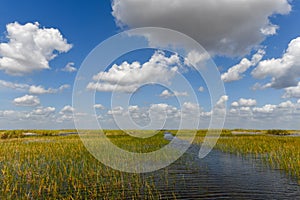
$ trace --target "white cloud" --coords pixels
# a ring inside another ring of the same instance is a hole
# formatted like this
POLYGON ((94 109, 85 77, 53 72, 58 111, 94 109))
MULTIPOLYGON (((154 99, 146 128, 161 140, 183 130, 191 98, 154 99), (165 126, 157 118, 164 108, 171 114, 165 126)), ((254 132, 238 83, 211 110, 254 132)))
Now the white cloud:
POLYGON ((8 81, 0 80, 0 85, 6 88, 9 88, 19 90, 24 90, 29 88, 30 86, 27 84, 23 84, 10 82, 8 81))
POLYGON ((101 109, 102 110, 106 108, 101 104, 95 104, 93 107, 97 109, 101 109))
POLYGON ((139 110, 139 106, 137 105, 129 105, 128 108, 129 111, 133 112, 134 111, 138 111, 139 110))
POLYGON ((235 101, 236 102, 234 102, 230 105, 233 107, 239 107, 239 103, 235 101))
POLYGON ((287 102, 283 102, 278 105, 278 108, 295 108, 295 105, 290 101, 285 101, 287 102))
POLYGON ((288 87, 284 89, 285 91, 284 96, 283 94, 283 98, 300 98, 300 82, 298 82, 298 85, 294 87, 288 87))
POLYGON ((142 64, 138 62, 134 62, 130 64, 124 61, 120 66, 115 64, 106 72, 101 72, 94 76, 92 80, 100 82, 91 82, 87 85, 87 89, 91 90, 104 91, 113 91, 128 92, 132 92, 139 88, 142 85, 146 83, 155 83, 159 82, 168 83, 174 76, 178 70, 178 65, 180 65, 180 60, 177 54, 171 55, 170 57, 166 57, 164 53, 160 51, 156 51, 152 56, 149 61, 142 64))
POLYGON ((0 117, 3 118, 10 120, 8 119, 14 118, 18 116, 18 112, 13 110, 1 110, 0 113, 0 117))
POLYGON ((31 94, 37 94, 35 95, 42 94, 52 94, 56 93, 61 92, 66 89, 70 88, 70 85, 66 84, 60 86, 60 87, 56 89, 50 88, 46 89, 42 86, 41 85, 35 86, 37 85, 31 85, 20 83, 15 83, 8 81, 0 80, 0 85, 6 88, 16 89, 15 90, 27 91, 31 94))
POLYGON ((262 34, 266 35, 269 36, 267 35, 272 35, 276 34, 277 30, 279 27, 279 26, 272 24, 270 24, 265 27, 261 29, 262 34))
POLYGON ((175 95, 170 92, 168 91, 170 90, 166 90, 162 91, 162 93, 158 96, 162 97, 167 98, 174 96, 175 95))
MULTIPOLYGON (((186 119, 195 119, 200 117, 202 110, 202 109, 199 104, 194 103, 190 102, 184 102, 180 111, 181 117, 185 118, 186 119)), ((180 116, 179 113, 178 115, 180 116)))
POLYGON ((243 107, 245 106, 239 108, 241 109, 239 110, 244 111, 248 111, 246 112, 251 111, 251 108, 249 107, 243 107))
POLYGON ((150 118, 154 121, 159 124, 160 121, 174 118, 178 117, 179 111, 176 107, 164 103, 161 103, 157 104, 152 104, 149 109, 148 111, 150 115, 150 118))
POLYGON ((286 101, 278 104, 279 105, 271 104, 266 104, 258 107, 248 106, 232 107, 229 112, 227 116, 226 123, 228 127, 234 128, 238 127, 243 128, 251 128, 255 127, 257 129, 272 129, 276 128, 285 129, 299 129, 300 111, 300 101, 294 103, 291 101, 286 101))
POLYGON ((294 39, 290 42, 286 51, 281 58, 274 58, 266 60, 261 61, 258 65, 252 72, 253 77, 259 79, 263 79, 271 76, 271 82, 268 83, 261 87, 262 89, 267 88, 273 88, 280 89, 295 86, 297 86, 298 82, 298 78, 300 77, 300 36, 299 38, 294 39))
POLYGON ((199 92, 204 92, 204 90, 205 90, 203 86, 200 86, 198 89, 199 92))
POLYGON ((39 107, 31 111, 24 111, 8 110, 0 111, 0 118, 2 118, 2 121, 11 121, 15 123, 17 126, 18 122, 25 122, 25 124, 33 126, 32 125, 36 126, 38 122, 39 123, 43 121, 49 123, 49 122, 53 122, 52 120, 55 116, 55 108, 53 107, 39 107))
POLYGON ((138 85, 128 85, 130 86, 114 84, 106 83, 90 82, 89 84, 88 82, 87 89, 90 90, 94 90, 104 92, 110 92, 114 91, 123 92, 127 92, 129 93, 135 91, 138 87, 138 85))
MULTIPOLYGON (((105 125, 113 123, 111 116, 113 114, 118 115, 119 119, 125 119, 128 121, 129 117, 143 127, 151 124, 151 128, 157 128, 164 124, 169 128, 178 126, 180 119, 184 119, 185 123, 181 124, 181 128, 187 128, 191 127, 191 124, 186 124, 200 117, 201 119, 201 127, 206 128, 210 121, 210 118, 213 113, 217 114, 226 112, 225 105, 228 100, 228 96, 222 96, 215 107, 210 111, 206 112, 197 104, 190 102, 184 102, 181 108, 176 107, 165 103, 153 104, 147 107, 140 107, 137 105, 131 105, 126 109, 122 107, 114 107, 105 115, 100 115, 98 116, 101 121, 101 125, 105 125)), ((259 107, 247 106, 241 106, 231 107, 227 115, 225 127, 234 128, 252 128, 254 127, 259 129, 282 128, 296 129, 299 127, 300 113, 300 99, 297 102, 287 101, 279 103, 278 105, 270 104, 263 105, 259 107)), ((51 127, 57 127, 60 123, 64 128, 66 124, 72 125, 74 108, 69 105, 65 106, 57 113, 55 107, 37 107, 30 111, 8 110, 0 110, 0 123, 1 127, 4 127, 8 124, 21 128, 27 125, 30 127, 35 127, 41 125, 40 127, 46 127, 50 122, 51 127)), ((85 113, 78 113, 74 112, 75 115, 86 117, 85 113)), ((131 126, 127 126, 128 129, 132 128, 131 126)))
POLYGON ((38 108, 32 111, 32 114, 39 115, 48 115, 55 112, 55 108, 53 107, 47 107, 45 108, 38 108))
POLYGON ((206 113, 203 113, 207 116, 210 116, 212 114, 216 114, 216 116, 222 116, 226 114, 226 106, 229 99, 230 98, 226 95, 222 95, 224 96, 221 96, 219 100, 217 102, 213 107, 212 110, 206 113))
POLYGON ((221 108, 225 107, 227 102, 229 98, 227 95, 223 95, 223 97, 222 95, 216 104, 216 107, 223 107, 221 108))
POLYGON ((188 93, 186 92, 179 92, 177 91, 171 92, 168 90, 164 90, 159 96, 163 98, 177 97, 184 96, 188 96, 188 93))
MULTIPOLYGON (((267 35, 273 34, 275 30, 274 25, 270 22, 269 17, 278 14, 287 14, 292 10, 288 0, 253 0, 249 1, 233 0, 174 0, 150 0, 113 0, 112 5, 113 12, 112 13, 116 20, 117 25, 121 27, 128 27, 132 28, 139 27, 161 27, 168 28, 182 32, 190 36, 199 42, 204 48, 210 52, 217 54, 233 56, 246 54, 253 47, 261 43, 267 35)), ((161 45, 176 44, 178 38, 172 38, 172 36, 156 32, 149 32, 145 33, 138 33, 145 36, 153 44, 161 45)))
POLYGON ((201 67, 201 63, 205 63, 205 61, 207 61, 210 57, 208 53, 204 52, 205 53, 200 53, 194 50, 194 51, 189 52, 187 56, 184 60, 184 64, 190 66, 196 67, 197 68, 199 64, 201 67))
POLYGON ((234 102, 230 105, 233 107, 249 107, 256 106, 257 102, 255 99, 248 99, 240 98, 238 102, 234 102))
POLYGON ((28 106, 32 107, 36 106, 40 104, 40 101, 38 97, 36 96, 28 95, 24 95, 26 96, 19 97, 14 99, 13 102, 15 105, 20 106, 28 106))
POLYGON ((65 85, 61 85, 58 89, 55 89, 60 92, 64 90, 65 89, 71 88, 69 87, 71 86, 67 84, 63 84, 65 85))
POLYGON ((78 70, 74 67, 75 63, 73 62, 68 62, 70 63, 66 63, 68 64, 61 70, 65 72, 70 72, 71 73, 76 71, 78 70))
POLYGON ((36 86, 32 85, 34 86, 30 86, 29 91, 30 94, 43 94, 50 93, 54 93, 53 89, 49 88, 50 89, 46 89, 42 86, 36 86))
POLYGON ((25 112, 19 113, 19 120, 38 123, 42 121, 45 122, 53 122, 53 119, 55 119, 55 108, 53 107, 39 107, 29 112, 25 112))
POLYGON ((14 22, 6 25, 8 42, 6 43, 0 43, 0 70, 4 70, 6 74, 15 75, 22 75, 30 73, 34 71, 46 69, 50 69, 49 62, 57 56, 56 52, 62 53, 69 51, 72 47, 72 45, 68 44, 66 39, 64 39, 59 30, 52 28, 40 28, 38 23, 28 23, 24 25, 19 24, 18 22, 14 22))
POLYGON ((37 86, 33 85, 29 87, 29 93, 32 94, 40 95, 41 94, 53 94, 58 92, 62 92, 65 89, 69 88, 70 86, 66 84, 61 86, 57 89, 50 88, 46 89, 42 86, 41 85, 37 86))
POLYGON ((71 106, 69 105, 67 105, 63 107, 59 113, 63 115, 66 114, 73 114, 74 110, 75 109, 71 106))
POLYGON ((253 111, 259 113, 272 113, 277 107, 277 105, 267 104, 262 107, 257 107, 253 108, 253 111))
POLYGON ((115 107, 107 112, 107 114, 112 115, 123 115, 124 114, 123 111, 124 113, 124 108, 120 106, 116 107, 115 107))
POLYGON ((75 112, 75 110, 72 106, 68 105, 67 105, 65 106, 60 110, 59 115, 56 119, 56 122, 60 123, 64 122, 71 121, 74 119, 73 116, 73 114, 77 114, 73 112, 75 112))
POLYGON ((261 60, 265 53, 265 51, 263 50, 258 50, 258 52, 252 56, 252 58, 250 62, 247 58, 243 58, 240 63, 230 68, 229 68, 227 72, 222 74, 221 77, 221 79, 225 82, 230 82, 239 80, 243 78, 243 73, 247 71, 251 66, 255 66, 261 60))

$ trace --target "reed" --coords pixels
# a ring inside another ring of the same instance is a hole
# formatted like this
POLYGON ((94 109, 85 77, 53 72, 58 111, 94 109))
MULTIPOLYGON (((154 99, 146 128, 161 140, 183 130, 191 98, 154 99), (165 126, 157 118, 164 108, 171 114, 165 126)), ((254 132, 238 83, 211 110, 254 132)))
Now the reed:
POLYGON ((277 136, 269 135, 242 135, 240 136, 236 136, 223 138, 221 137, 218 141, 216 148, 226 152, 237 154, 244 156, 248 156, 250 155, 261 158, 266 164, 275 169, 283 170, 289 175, 295 177, 300 181, 300 137, 277 136))

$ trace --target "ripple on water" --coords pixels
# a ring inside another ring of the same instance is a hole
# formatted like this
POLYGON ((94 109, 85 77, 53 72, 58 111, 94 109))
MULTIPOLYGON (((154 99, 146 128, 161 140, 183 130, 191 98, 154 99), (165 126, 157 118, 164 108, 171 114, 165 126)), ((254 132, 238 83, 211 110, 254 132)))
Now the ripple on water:
POLYGON ((164 169, 159 170, 155 172, 144 174, 143 178, 146 180, 153 180, 156 188, 161 194, 162 199, 170 199, 174 195, 179 199, 294 199, 300 199, 300 187, 296 181, 291 179, 284 173, 280 171, 270 169, 263 164, 259 159, 249 158, 242 158, 235 155, 229 154, 214 150, 207 156, 203 159, 198 158, 199 147, 193 144, 186 153, 179 159, 171 165, 164 169))

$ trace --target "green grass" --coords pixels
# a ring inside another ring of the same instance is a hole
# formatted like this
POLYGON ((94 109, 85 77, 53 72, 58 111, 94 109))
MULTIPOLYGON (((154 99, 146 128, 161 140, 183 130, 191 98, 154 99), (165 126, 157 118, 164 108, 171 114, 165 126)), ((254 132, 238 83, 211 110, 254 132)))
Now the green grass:
MULTIPOLYGON (((57 136, 62 131, 55 131, 48 134, 44 131, 36 131, 40 136, 20 136, 21 131, 14 132, 10 131, 10 137, 0 139, 0 199, 117 199, 139 199, 144 198, 143 194, 149 199, 159 199, 161 195, 156 189, 154 182, 151 178, 147 179, 143 179, 143 175, 139 174, 121 172, 110 168, 104 165, 94 158, 87 150, 78 135, 62 136, 57 136)), ((254 135, 233 135, 230 130, 223 130, 220 138, 215 148, 225 152, 237 154, 243 156, 253 155, 261 158, 270 167, 283 170, 290 175, 296 177, 300 180, 300 137, 276 136, 264 134, 254 135)), ((163 139, 163 135, 162 131, 153 137, 151 132, 144 132, 150 136, 146 139, 131 137, 120 131, 113 130, 104 132, 111 142, 123 149, 133 152, 149 152, 154 151, 169 143, 163 139)), ((199 130, 194 141, 195 145, 201 143, 207 131, 205 130, 199 130)), ((161 176, 161 182, 168 183, 168 173, 164 172, 161 176)), ((181 138, 187 137, 188 139, 193 133, 187 130, 182 132, 181 138)), ((170 131, 175 135, 176 131, 170 131)), ((32 132, 35 130, 27 131, 25 132, 32 132)))
MULTIPOLYGON (((224 152, 231 153, 243 156, 255 156, 260 158, 270 167, 275 169, 279 169, 285 171, 289 175, 298 179, 300 185, 300 137, 293 137, 283 136, 275 137, 272 135, 265 134, 261 134, 255 135, 246 134, 244 135, 239 135, 220 137, 215 148, 220 150, 224 152)), ((195 139, 195 143, 201 143, 203 140, 203 135, 199 134, 195 139)))
POLYGON ((23 134, 30 133, 36 134, 39 136, 53 136, 58 135, 62 133, 69 132, 78 132, 75 130, 67 130, 69 129, 61 130, 25 130, 19 129, 21 130, 0 130, 0 139, 5 139, 18 138, 22 138, 26 136, 23 134))
POLYGON ((279 135, 283 136, 286 135, 290 135, 291 133, 289 131, 285 130, 274 129, 272 130, 268 130, 267 129, 266 134, 275 135, 279 135))
MULTIPOLYGON (((49 136, 37 137, 33 136, 29 137, 0 140, 0 199, 100 199, 126 199, 124 198, 139 199, 144 195, 152 199, 158 199, 160 194, 156 191, 152 181, 146 181, 142 179, 140 174, 126 173, 114 170, 102 164, 89 153, 77 135, 70 136, 49 136)), ((121 134, 118 138, 115 133, 108 137, 112 142, 120 146, 121 148, 136 152, 145 152, 154 151, 160 146, 168 143, 162 139, 163 135, 159 134, 146 140, 141 140, 121 134)))

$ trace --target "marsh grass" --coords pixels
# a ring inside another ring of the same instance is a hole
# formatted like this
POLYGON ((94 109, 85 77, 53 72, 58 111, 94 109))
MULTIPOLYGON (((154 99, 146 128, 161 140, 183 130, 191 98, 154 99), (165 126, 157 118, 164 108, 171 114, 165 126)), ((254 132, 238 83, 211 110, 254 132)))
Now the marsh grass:
POLYGON ((38 136, 56 136, 63 133, 77 132, 77 131, 72 129, 56 130, 35 130, 21 129, 19 130, 1 130, 0 133, 0 139, 5 139, 18 138, 22 138, 26 136, 26 133, 30 133, 35 135, 38 136))
MULTIPOLYGON (((142 138, 131 136, 126 133, 122 131, 117 131, 115 130, 111 131, 105 130, 105 135, 109 138, 112 143, 127 151, 141 153, 152 152, 161 149, 161 148, 169 143, 169 141, 165 140, 163 140, 163 133, 164 132, 160 131, 158 133, 153 136, 152 137, 152 132, 149 132, 150 137, 142 138)), ((145 135, 148 132, 144 132, 145 135)))
MULTIPOLYGON (((139 199, 147 197, 149 199, 158 199, 160 196, 159 192, 155 190, 155 186, 151 179, 147 180, 142 178, 141 174, 126 173, 114 170, 102 164, 89 153, 81 141, 78 135, 73 135, 69 136, 44 136, 7 139, 0 140, 0 199, 123 199, 127 198, 134 199, 139 199)), ((114 131, 109 137, 112 142, 125 149, 136 152, 146 152, 155 151, 157 147, 165 145, 168 141, 163 140, 162 133, 152 137, 142 140, 132 137, 127 136, 122 133, 118 136, 114 131)))
POLYGON ((223 151, 244 156, 253 156, 261 158, 267 165, 274 169, 284 170, 287 174, 298 179, 298 183, 300 184, 300 137, 289 137, 283 136, 275 137, 271 135, 240 135, 235 137, 220 138, 215 148, 219 149, 223 151))
MULTIPOLYGON (((0 139, 0 199, 127 199, 159 199, 162 197, 160 192, 156 187, 154 179, 148 176, 145 178, 144 174, 124 173, 110 168, 102 164, 88 152, 78 135, 58 136, 59 130, 53 134, 40 134, 40 136, 21 137, 21 138, 13 136, 5 139, 0 139)), ((233 135, 230 130, 223 130, 221 135, 215 148, 225 152, 237 154, 243 156, 251 155, 261 158, 269 166, 273 168, 282 170, 294 177, 297 177, 300 181, 300 137, 295 137, 264 135, 233 135)), ((105 133, 111 142, 124 149, 134 152, 149 152, 154 151, 164 146, 170 142, 163 139, 163 130, 156 135, 143 139, 132 137, 121 131, 107 130, 105 133)), ((167 169, 160 171, 159 181, 169 187, 173 187, 174 184, 169 181, 170 175, 167 169)), ((194 143, 198 145, 202 143, 207 130, 198 130, 194 143)), ((192 136, 188 130, 181 133, 181 138, 192 136)), ((172 134, 177 135, 176 130, 172 130, 172 134)))

